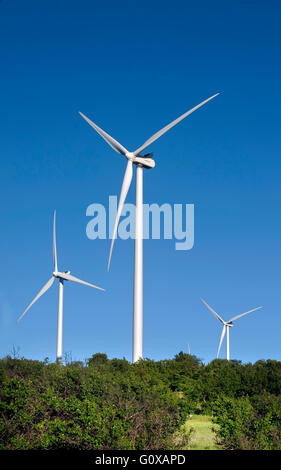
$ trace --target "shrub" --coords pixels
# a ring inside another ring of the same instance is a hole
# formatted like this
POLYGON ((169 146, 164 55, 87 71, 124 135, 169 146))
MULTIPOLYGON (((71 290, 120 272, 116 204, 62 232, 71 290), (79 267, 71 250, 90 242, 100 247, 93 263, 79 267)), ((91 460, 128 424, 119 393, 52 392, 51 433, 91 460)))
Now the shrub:
POLYGON ((16 363, 11 359, 2 362, 0 367, 2 380, 0 396, 0 436, 2 449, 164 449, 170 446, 172 436, 186 418, 179 407, 180 398, 157 376, 149 373, 151 365, 141 361, 137 364, 131 365, 125 361, 113 360, 112 366, 105 355, 95 355, 86 368, 79 364, 71 364, 64 366, 54 364, 42 363, 38 366, 37 362, 17 359, 16 363))
POLYGON ((281 436, 280 429, 281 407, 281 398, 266 394, 252 398, 244 397, 236 399, 225 397, 220 398, 217 402, 214 408, 215 413, 214 418, 214 422, 220 426, 216 430, 219 444, 225 449, 258 450, 274 450, 281 449, 281 436))

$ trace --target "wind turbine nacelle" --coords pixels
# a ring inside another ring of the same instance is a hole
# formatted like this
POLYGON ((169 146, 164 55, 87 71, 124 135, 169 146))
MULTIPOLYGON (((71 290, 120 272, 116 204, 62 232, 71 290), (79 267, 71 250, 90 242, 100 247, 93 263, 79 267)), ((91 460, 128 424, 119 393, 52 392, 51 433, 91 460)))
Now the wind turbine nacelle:
POLYGON ((150 158, 140 157, 135 157, 133 161, 133 163, 137 164, 139 163, 143 165, 144 167, 148 169, 156 167, 155 166, 155 162, 154 160, 150 158))
POLYGON ((235 326, 234 325, 231 321, 230 323, 226 323, 226 326, 231 327, 235 326))
POLYGON ((154 168, 155 166, 155 162, 152 158, 148 158, 146 157, 151 156, 154 154, 147 154, 143 156, 139 155, 136 156, 133 152, 127 152, 125 155, 128 160, 135 164, 140 164, 146 168, 154 168))
POLYGON ((70 274, 70 271, 66 271, 62 272, 56 271, 58 272, 53 272, 53 276, 57 278, 61 278, 61 274, 70 274))

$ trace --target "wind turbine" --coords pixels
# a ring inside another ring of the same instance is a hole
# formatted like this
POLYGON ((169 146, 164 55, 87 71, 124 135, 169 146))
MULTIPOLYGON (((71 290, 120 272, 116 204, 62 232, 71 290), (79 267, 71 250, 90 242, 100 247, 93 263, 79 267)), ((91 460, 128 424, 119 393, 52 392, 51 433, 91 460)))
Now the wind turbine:
POLYGON ((136 210, 134 262, 134 302, 133 325, 133 363, 142 358, 143 315, 143 168, 149 169, 155 167, 155 162, 152 158, 152 153, 141 155, 142 151, 173 127, 189 115, 219 94, 219 92, 199 104, 185 113, 150 137, 147 141, 133 152, 128 151, 125 147, 104 131, 83 114, 79 113, 100 135, 116 152, 126 157, 127 164, 122 184, 118 207, 113 232, 108 263, 108 270, 109 270, 114 242, 116 237, 117 229, 119 221, 128 191, 132 180, 133 172, 133 164, 136 164, 136 210))
POLYGON ((51 278, 49 280, 43 287, 37 295, 28 306, 20 317, 19 316, 18 323, 34 303, 53 285, 55 278, 59 279, 59 298, 58 315, 57 338, 57 362, 61 364, 62 358, 62 342, 63 320, 63 295, 64 281, 71 281, 98 289, 104 291, 104 289, 79 279, 71 275, 69 271, 62 272, 58 271, 57 255, 56 242, 56 211, 54 212, 53 229, 53 249, 54 271, 51 278))
POLYGON ((250 313, 260 309, 263 308, 262 306, 258 307, 246 312, 236 316, 227 321, 227 322, 222 319, 203 299, 201 299, 202 301, 207 307, 214 315, 223 325, 221 336, 217 353, 217 359, 219 356, 219 354, 222 342, 226 332, 227 336, 227 343, 226 347, 227 353, 227 359, 228 361, 230 357, 229 352, 229 328, 234 326, 232 322, 243 316, 250 313))

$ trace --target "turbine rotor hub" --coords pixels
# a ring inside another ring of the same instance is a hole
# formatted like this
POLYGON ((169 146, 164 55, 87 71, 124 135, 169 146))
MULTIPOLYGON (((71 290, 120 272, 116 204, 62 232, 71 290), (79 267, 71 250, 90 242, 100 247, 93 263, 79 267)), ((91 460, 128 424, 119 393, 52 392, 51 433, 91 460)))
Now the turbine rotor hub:
POLYGON ((135 156, 133 152, 127 152, 125 155, 127 159, 133 162, 134 162, 135 158, 135 156))

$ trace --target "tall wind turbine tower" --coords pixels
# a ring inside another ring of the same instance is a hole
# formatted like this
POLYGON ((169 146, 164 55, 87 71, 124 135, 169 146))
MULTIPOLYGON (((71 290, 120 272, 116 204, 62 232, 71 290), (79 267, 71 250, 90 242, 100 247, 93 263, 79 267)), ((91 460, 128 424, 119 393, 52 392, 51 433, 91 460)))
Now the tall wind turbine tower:
POLYGON ((150 169, 155 167, 155 162, 152 158, 152 153, 141 155, 144 150, 169 130, 189 115, 209 101, 216 97, 217 93, 185 113, 150 137, 147 141, 133 152, 128 151, 127 149, 83 114, 79 113, 100 135, 116 152, 124 156, 127 160, 127 164, 122 184, 118 208, 113 231, 108 263, 108 270, 110 265, 113 247, 117 232, 118 224, 129 188, 132 180, 133 170, 133 165, 136 165, 136 209, 134 263, 134 299, 133 303, 134 307, 133 314, 133 363, 142 358, 143 354, 143 168, 150 169))

